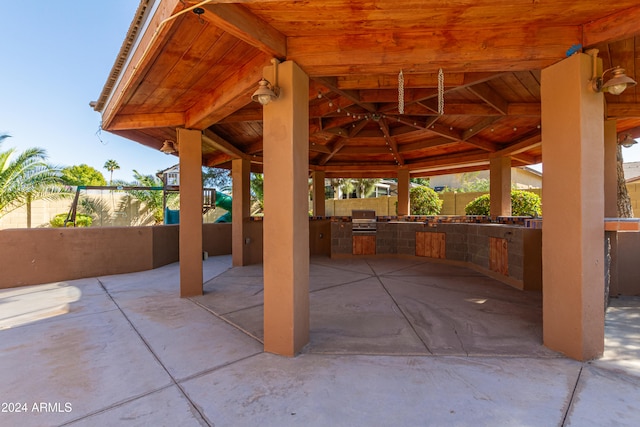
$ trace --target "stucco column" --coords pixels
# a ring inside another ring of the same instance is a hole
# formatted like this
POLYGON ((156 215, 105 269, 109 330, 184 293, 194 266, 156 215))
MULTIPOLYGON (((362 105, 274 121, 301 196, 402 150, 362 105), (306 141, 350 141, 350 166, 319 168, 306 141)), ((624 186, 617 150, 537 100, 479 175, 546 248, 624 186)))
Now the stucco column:
POLYGON ((313 189, 313 216, 325 216, 325 172, 323 171, 312 171, 313 189))
POLYGON ((250 161, 247 159, 234 159, 232 162, 232 192, 233 196, 232 203, 232 262, 233 266, 243 266, 249 264, 249 254, 247 241, 250 216, 250 161))
POLYGON ((410 174, 408 168, 399 168, 398 171, 398 182, 397 191, 398 195, 397 214, 398 216, 409 215, 410 211, 410 200, 409 196, 410 190, 409 186, 410 180, 410 174))
MULTIPOLYGON (((263 258, 264 262, 264 343, 265 351, 287 356, 295 356, 309 341, 309 228, 308 205, 308 112, 309 78, 294 62, 288 61, 278 65, 278 84, 281 89, 279 98, 264 107, 263 118, 264 180, 263 258)), ((265 67, 265 77, 273 76, 272 67, 265 67)))
POLYGON ((490 160, 490 212, 491 217, 504 216, 511 216, 512 211, 511 206, 511 157, 493 157, 490 160))
POLYGON ((542 70, 541 90, 542 104, 542 147, 544 171, 543 176, 543 337, 546 346, 578 360, 588 360, 602 355, 604 344, 604 161, 603 94, 591 91, 589 82, 592 68, 592 58, 585 54, 577 54, 542 70))
POLYGON ((617 208, 617 140, 616 120, 606 120, 604 123, 604 197, 605 203, 604 209, 605 211, 604 216, 610 218, 618 217, 617 208))
POLYGON ((178 128, 177 133, 177 140, 179 148, 180 180, 180 226, 179 249, 180 271, 180 297, 203 295, 202 242, 202 164, 201 131, 178 128))

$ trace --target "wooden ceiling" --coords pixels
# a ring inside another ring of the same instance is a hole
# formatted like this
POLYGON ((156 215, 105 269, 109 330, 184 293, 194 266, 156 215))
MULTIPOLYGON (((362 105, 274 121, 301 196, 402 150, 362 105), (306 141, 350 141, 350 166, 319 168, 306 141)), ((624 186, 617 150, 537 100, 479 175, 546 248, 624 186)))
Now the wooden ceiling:
MULTIPOLYGON (((637 0, 621 0, 605 6, 601 1, 527 0, 496 2, 492 0, 389 1, 379 0, 316 0, 312 1, 224 0, 203 4, 204 15, 187 11, 171 19, 177 13, 195 5, 194 1, 161 0, 154 16, 148 17, 154 1, 143 0, 96 108, 103 113, 103 128, 158 150, 165 139, 175 140, 176 126, 203 130, 203 165, 228 167, 231 158, 251 158, 254 171, 262 170, 262 107, 249 99, 271 58, 294 61, 310 76, 309 105, 309 128, 310 170, 325 170, 328 177, 394 177, 399 166, 408 167, 414 177, 488 168, 491 156, 511 155, 513 167, 541 162, 540 70, 565 58, 568 50, 577 45, 599 49, 605 70, 619 64, 635 81, 640 81, 640 10, 637 0), (438 69, 444 73, 444 115, 438 114, 438 69), (398 113, 398 73, 403 70, 405 111, 398 113)), ((606 94, 606 118, 617 119, 617 128, 640 138, 640 85, 617 96, 606 94)))

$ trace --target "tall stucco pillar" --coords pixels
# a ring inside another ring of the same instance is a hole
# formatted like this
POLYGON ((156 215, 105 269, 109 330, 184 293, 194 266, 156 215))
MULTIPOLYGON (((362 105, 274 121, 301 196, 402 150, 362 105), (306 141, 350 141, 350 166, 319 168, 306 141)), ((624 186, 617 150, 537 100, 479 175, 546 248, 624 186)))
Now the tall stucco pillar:
POLYGON ((615 120, 606 120, 604 123, 604 189, 605 211, 604 216, 610 218, 618 217, 617 207, 617 133, 615 120))
POLYGON ((512 211, 511 206, 511 157, 495 157, 490 159, 490 214, 492 217, 503 216, 511 216, 512 211))
POLYGON ((233 196, 232 205, 232 262, 233 266, 243 266, 249 264, 249 255, 248 244, 252 243, 247 241, 250 216, 250 161, 246 159, 234 159, 232 162, 232 192, 233 196))
MULTIPOLYGON (((278 65, 278 84, 280 88, 280 97, 264 107, 264 143, 264 218, 263 222, 264 300, 264 341, 265 351, 286 356, 295 356, 309 341, 309 228, 308 205, 308 112, 309 78, 294 62, 288 61, 278 65)), ((272 67, 265 67, 265 76, 273 76, 272 67)))
POLYGON ((202 164, 201 131, 178 128, 177 133, 177 140, 179 148, 180 180, 180 226, 179 249, 180 271, 180 297, 203 295, 202 242, 202 164))
POLYGON ((410 200, 409 196, 410 190, 410 173, 408 168, 399 168, 398 171, 398 182, 397 191, 398 195, 397 212, 397 216, 409 215, 410 211, 410 200))
POLYGON ((604 344, 604 143, 603 94, 591 91, 589 82, 592 68, 591 56, 577 54, 542 70, 541 90, 542 100, 542 149, 544 170, 543 177, 543 339, 546 346, 578 360, 588 360, 602 355, 604 344))
POLYGON ((325 172, 323 171, 312 171, 313 189, 313 216, 325 216, 325 172))

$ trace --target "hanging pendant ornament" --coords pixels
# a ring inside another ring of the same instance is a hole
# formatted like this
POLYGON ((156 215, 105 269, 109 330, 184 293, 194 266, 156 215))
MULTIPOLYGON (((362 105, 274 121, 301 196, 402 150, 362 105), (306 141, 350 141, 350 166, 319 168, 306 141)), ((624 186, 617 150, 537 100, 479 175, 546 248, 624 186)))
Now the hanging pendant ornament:
POLYGON ((440 68, 438 72, 438 114, 443 116, 444 112, 444 77, 443 70, 440 68))
POLYGON ((401 70, 398 76, 398 108, 399 114, 404 114, 404 80, 403 71, 401 70))

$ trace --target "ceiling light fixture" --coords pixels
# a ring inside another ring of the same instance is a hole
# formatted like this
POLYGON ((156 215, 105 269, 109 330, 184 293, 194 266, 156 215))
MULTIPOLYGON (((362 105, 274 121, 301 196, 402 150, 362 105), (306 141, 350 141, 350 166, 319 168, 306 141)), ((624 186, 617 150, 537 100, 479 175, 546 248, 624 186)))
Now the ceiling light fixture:
POLYGON ((160 151, 168 155, 169 154, 177 153, 178 152, 177 147, 177 143, 173 141, 169 140, 165 140, 163 143, 162 148, 161 146, 160 151))
POLYGON ((613 95, 619 95, 628 87, 634 87, 637 83, 625 74, 625 69, 618 66, 605 70, 600 77, 597 74, 597 57, 599 50, 597 49, 591 49, 585 52, 593 57, 593 69, 591 83, 592 87, 595 92, 607 92, 613 95), (607 72, 611 72, 612 76, 608 81, 604 82, 604 77, 607 72))
POLYGON ((270 61, 272 62, 274 69, 274 83, 273 85, 267 80, 263 78, 259 81, 259 85, 258 89, 254 92, 252 96, 252 100, 259 103, 264 106, 277 99, 279 95, 279 88, 277 85, 277 70, 278 60, 274 58, 270 61))
POLYGON ((629 148, 634 145, 638 142, 633 138, 631 134, 627 133, 623 133, 625 134, 619 134, 618 137, 618 144, 626 148, 629 148))

